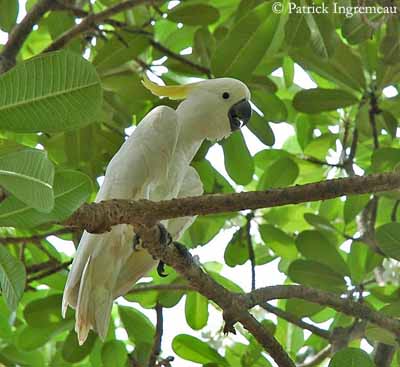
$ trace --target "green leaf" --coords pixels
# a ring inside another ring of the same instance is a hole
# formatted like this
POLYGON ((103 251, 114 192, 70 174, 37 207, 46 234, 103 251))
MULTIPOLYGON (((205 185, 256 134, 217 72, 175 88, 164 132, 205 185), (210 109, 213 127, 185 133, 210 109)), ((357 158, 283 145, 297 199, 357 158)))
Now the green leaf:
POLYGON ((53 165, 47 157, 46 152, 35 150, 23 150, 0 157, 0 185, 13 194, 18 199, 22 201, 29 206, 41 212, 50 212, 54 205, 53 185, 54 173, 54 169, 53 165))
POLYGON ((181 4, 171 9, 168 13, 168 19, 176 22, 180 22, 184 24, 197 26, 198 25, 206 25, 214 23, 218 20, 220 15, 218 9, 208 4, 200 4, 202 3, 195 4, 185 3, 181 3, 181 4))
POLYGON ((332 358, 329 364, 329 367, 375 367, 369 356, 366 352, 360 349, 352 348, 344 348, 337 352, 332 358))
POLYGON ((374 172, 379 172, 392 171, 399 162, 400 160, 400 149, 388 147, 383 147, 385 148, 380 148, 373 151, 371 161, 371 167, 374 172))
POLYGON ((94 345, 97 338, 96 334, 91 331, 90 332, 84 344, 80 346, 78 342, 78 338, 76 332, 73 330, 71 330, 68 335, 62 347, 62 356, 64 360, 71 363, 75 363, 79 362, 89 355, 94 345))
POLYGON ((217 272, 208 270, 207 273, 217 282, 223 286, 227 289, 232 292, 241 293, 243 293, 243 291, 237 284, 221 275, 218 273, 217 272))
POLYGON ((259 228, 262 239, 266 245, 272 249, 276 254, 288 260, 292 260, 297 258, 297 251, 295 246, 294 239, 286 233, 280 229, 272 225, 268 224, 262 224, 259 228))
MULTIPOLYGON (((336 33, 334 25, 333 25, 329 16, 324 14, 316 14, 306 13, 305 15, 306 21, 310 29, 311 35, 311 45, 313 49, 316 54, 324 59, 328 59, 334 54, 338 41, 338 37, 336 33)), ((305 2, 306 1, 302 0, 302 4, 306 5, 305 2)))
POLYGON ((328 266, 332 270, 339 273, 344 276, 349 274, 349 270, 344 260, 341 256, 336 248, 330 243, 328 238, 318 231, 308 230, 300 233, 296 239, 296 244, 297 248, 302 255, 308 259, 311 260, 317 261, 328 266))
POLYGON ((155 331, 154 327, 150 320, 147 317, 137 310, 133 308, 124 306, 119 306, 118 309, 121 320, 128 334, 130 340, 134 342, 135 344, 140 343, 146 343, 150 344, 152 343, 155 331))
POLYGON ((194 36, 193 51, 194 54, 198 55, 201 65, 208 67, 210 67, 211 59, 215 51, 216 45, 215 39, 208 29, 207 27, 202 27, 197 30, 194 36))
POLYGON ((272 12, 271 3, 264 3, 249 12, 239 20, 217 48, 211 64, 213 74, 217 76, 233 76, 245 80, 255 69, 266 54, 272 56, 282 44, 284 35, 283 28, 287 18, 285 14, 277 15, 272 12))
POLYGON ((324 306, 320 305, 300 299, 288 299, 286 303, 286 311, 296 316, 301 318, 309 316, 312 316, 317 313, 323 310, 324 306))
POLYGON ((208 318, 208 299, 197 292, 189 292, 186 296, 185 311, 186 319, 188 324, 191 328, 195 330, 199 330, 203 328, 207 324, 208 318))
POLYGON ((373 30, 363 18, 360 14, 355 13, 350 17, 345 19, 342 25, 342 34, 350 44, 357 44, 370 39, 373 33, 373 30))
POLYGON ((64 51, 57 51, 44 54, 20 63, 8 72, 0 76, 0 129, 8 130, 16 132, 62 131, 86 125, 96 119, 100 110, 102 99, 102 89, 95 68, 87 61, 77 54, 64 51))
MULTIPOLYGON (((62 320, 61 312, 62 294, 54 294, 43 298, 36 299, 27 304, 23 311, 24 318, 29 326, 36 328, 48 328, 60 323, 62 320)), ((68 312, 66 318, 71 320, 72 314, 68 312)))
POLYGON ((370 199, 370 195, 366 194, 364 195, 355 195, 346 197, 346 200, 344 206, 344 220, 346 224, 350 223, 361 211, 367 204, 368 203, 370 199))
POLYGON ((394 223, 387 223, 377 228, 376 233, 376 238, 378 242, 379 247, 387 256, 395 259, 400 261, 400 223, 392 222, 394 223))
POLYGON ((367 245, 354 241, 353 241, 351 245, 351 249, 347 259, 347 261, 351 276, 351 278, 355 284, 360 284, 364 279, 367 273, 366 265, 367 261, 368 252, 370 251, 367 245))
POLYGON ((284 157, 277 160, 266 169, 259 182, 258 187, 259 190, 265 190, 273 188, 279 188, 288 186, 294 183, 297 178, 299 174, 299 167, 290 157, 284 157))
POLYGON ((297 48, 298 47, 304 47, 304 44, 308 43, 311 34, 304 14, 293 12, 291 12, 288 20, 285 27, 285 44, 291 47, 297 48))
POLYGON ((107 341, 103 346, 101 350, 101 359, 104 366, 125 367, 127 362, 128 356, 127 349, 126 351, 125 345, 122 341, 116 340, 107 341))
POLYGON ((234 233, 225 250, 224 255, 224 259, 226 264, 231 267, 244 264, 249 258, 247 241, 246 240, 246 232, 241 228, 234 233))
POLYGON ((5 32, 10 32, 13 27, 15 24, 17 19, 19 8, 19 1, 17 0, 0 0, 0 10, 1 8, 0 17, 0 29, 5 32))
POLYGON ((251 119, 247 125, 247 127, 260 141, 266 145, 270 146, 274 145, 275 141, 274 133, 273 132, 267 120, 260 116, 256 113, 254 113, 251 119))
POLYGON ((9 197, 0 204, 0 226, 8 226, 26 228, 34 227, 42 223, 61 221, 71 215, 89 196, 92 190, 91 180, 84 174, 76 171, 66 170, 64 171, 56 172, 54 180, 54 209, 49 213, 41 213, 27 206, 23 203, 13 197, 9 197))
POLYGON ((324 59, 314 53, 310 47, 304 46, 304 42, 300 42, 301 47, 291 50, 290 55, 302 68, 315 72, 338 85, 338 87, 360 91, 364 91, 366 82, 361 60, 360 56, 353 51, 350 47, 341 42, 337 44, 334 55, 328 59, 324 59))
POLYGON ((320 136, 311 140, 304 150, 304 154, 323 160, 325 160, 328 153, 329 148, 333 147, 334 143, 336 139, 336 135, 331 133, 327 133, 320 136))
POLYGON ((382 111, 382 115, 385 126, 385 128, 392 137, 394 140, 396 137, 396 136, 398 124, 396 117, 390 112, 388 111, 382 111))
POLYGON ((253 160, 249 152, 244 140, 242 133, 239 130, 221 143, 224 153, 224 157, 225 167, 230 177, 238 184, 242 185, 246 185, 251 182, 254 172, 254 165, 253 160))
POLYGON ((288 116, 288 112, 286 107, 282 100, 274 94, 266 91, 261 91, 257 90, 253 92, 252 97, 253 100, 259 109, 263 112, 264 116, 264 120, 272 122, 281 122, 286 121, 288 116))
POLYGON ((218 352, 206 343, 192 336, 184 334, 182 334, 175 336, 172 343, 172 347, 175 353, 182 358, 194 362, 204 364, 214 362, 221 366, 229 366, 229 365, 225 358, 221 356, 218 352))
POLYGON ((125 31, 122 36, 124 41, 122 43, 120 38, 116 36, 113 37, 105 43, 103 47, 99 50, 93 62, 99 72, 102 73, 110 69, 115 68, 131 60, 143 52, 149 44, 148 39, 144 35, 131 34, 125 31))
POLYGON ((309 260, 296 260, 291 263, 288 269, 288 276, 295 282, 308 286, 326 290, 341 293, 346 290, 346 284, 344 278, 339 274, 328 268, 324 265, 318 262, 309 260))
POLYGON ((3 296, 8 307, 12 311, 16 309, 18 304, 23 294, 25 288, 26 274, 24 265, 20 261, 10 254, 6 248, 0 245, 0 284, 3 296))
POLYGON ((294 73, 294 65, 293 60, 289 57, 284 57, 283 62, 282 68, 283 68, 284 79, 286 88, 291 88, 289 87, 293 85, 294 73))
POLYGON ((312 114, 344 108, 352 105, 358 103, 358 99, 351 94, 342 90, 336 89, 313 88, 313 89, 302 90, 296 94, 293 100, 293 105, 295 109, 301 112, 312 114))

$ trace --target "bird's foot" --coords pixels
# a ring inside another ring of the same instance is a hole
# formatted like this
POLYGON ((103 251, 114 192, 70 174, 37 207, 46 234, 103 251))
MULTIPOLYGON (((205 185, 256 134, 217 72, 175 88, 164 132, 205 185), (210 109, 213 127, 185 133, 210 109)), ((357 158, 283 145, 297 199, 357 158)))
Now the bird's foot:
MULTIPOLYGON (((172 238, 170 234, 167 230, 164 225, 160 224, 158 224, 159 234, 159 240, 161 245, 166 247, 173 243, 172 238)), ((158 265, 157 268, 157 272, 160 277, 167 277, 168 275, 165 271, 165 264, 164 262, 160 260, 158 265)))
POLYGON ((142 249, 143 247, 143 243, 139 235, 137 234, 135 234, 133 240, 133 245, 132 243, 133 251, 138 251, 142 249))

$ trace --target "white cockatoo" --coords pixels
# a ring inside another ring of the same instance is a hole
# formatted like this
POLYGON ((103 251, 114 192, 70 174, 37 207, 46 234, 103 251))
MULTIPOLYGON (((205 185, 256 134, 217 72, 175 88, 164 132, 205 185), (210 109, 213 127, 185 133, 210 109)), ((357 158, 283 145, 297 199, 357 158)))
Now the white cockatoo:
MULTIPOLYGON (((143 85, 157 96, 183 100, 175 110, 167 106, 158 106, 148 113, 112 159, 107 168, 104 180, 96 198, 96 202, 111 199, 146 199, 157 201, 181 197, 201 195, 204 191, 197 171, 189 165, 204 139, 220 140, 247 123, 251 116, 250 93, 246 85, 238 80, 230 78, 219 78, 178 86, 160 86, 145 78, 143 85)), ((64 317, 69 305, 76 310, 76 321, 75 328, 80 344, 84 343, 91 328, 97 332, 103 341, 107 334, 113 300, 129 291, 137 281, 156 265, 157 261, 145 250, 134 248, 134 234, 132 226, 122 224, 114 226, 110 232, 101 234, 83 233, 65 288, 62 305, 62 313, 64 317)), ((173 240, 177 240, 186 228, 192 224, 194 218, 189 217, 163 221, 163 224, 171 235, 173 240)))

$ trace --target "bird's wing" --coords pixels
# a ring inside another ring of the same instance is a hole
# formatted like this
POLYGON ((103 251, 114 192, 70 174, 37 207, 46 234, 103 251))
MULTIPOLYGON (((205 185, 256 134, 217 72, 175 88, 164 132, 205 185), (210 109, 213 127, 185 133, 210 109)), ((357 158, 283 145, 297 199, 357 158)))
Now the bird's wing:
MULTIPOLYGON (((97 331, 103 339, 107 332, 116 281, 123 265, 132 252, 132 242, 134 234, 131 225, 115 225, 110 232, 102 234, 93 234, 85 232, 82 237, 68 277, 63 299, 63 315, 69 305, 76 309, 76 328, 80 344, 84 342, 91 328, 97 331)), ((123 199, 133 199, 146 198, 148 187, 152 182, 166 178, 178 137, 178 125, 176 113, 173 109, 165 106, 160 106, 150 112, 143 120, 109 163, 103 183, 96 198, 96 202, 114 198, 123 199)), ((138 279, 155 261, 148 256, 137 259, 137 264, 130 269, 138 279)))
MULTIPOLYGON (((150 270, 156 265, 158 261, 153 259, 147 251, 134 251, 130 256, 124 265, 121 270, 116 284, 114 298, 115 298, 128 292, 139 278, 150 270), (137 269, 139 263, 142 268, 140 276, 134 269, 137 269)), ((192 167, 188 167, 177 198, 202 195, 203 191, 203 186, 200 178, 196 170, 192 167)), ((174 240, 178 240, 185 230, 192 224, 196 217, 183 217, 164 221, 163 223, 174 240)))
MULTIPOLYGON (((198 196, 203 194, 203 185, 201 180, 197 172, 193 167, 189 166, 185 175, 178 197, 181 198, 183 197, 198 196)), ((167 229, 172 236, 174 240, 178 240, 186 229, 193 223, 197 216, 192 217, 187 217, 177 218, 169 220, 165 224, 167 229)))

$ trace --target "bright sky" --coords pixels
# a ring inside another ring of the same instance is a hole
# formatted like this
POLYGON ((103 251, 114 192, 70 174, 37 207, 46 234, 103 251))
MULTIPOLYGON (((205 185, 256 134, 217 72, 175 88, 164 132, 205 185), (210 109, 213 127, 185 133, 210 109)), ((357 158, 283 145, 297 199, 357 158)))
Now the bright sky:
MULTIPOLYGON (((183 299, 176 307, 164 310, 164 321, 163 356, 174 355, 170 347, 173 337, 180 333, 187 333, 198 337, 217 334, 222 326, 222 314, 211 306, 209 308, 210 315, 208 324, 205 329, 200 332, 195 332, 186 324, 183 299)), ((214 261, 224 263, 224 250, 235 229, 221 231, 207 246, 194 249, 192 253, 199 256, 201 262, 214 261)), ((279 272, 277 267, 278 263, 275 261, 269 264, 256 267, 256 274, 257 286, 264 286, 284 283, 285 276, 279 272)), ((234 281, 245 290, 250 290, 250 266, 248 262, 246 264, 232 268, 224 266, 222 275, 234 281)), ((226 172, 224 165, 222 149, 219 145, 213 145, 206 157, 217 170, 232 183, 226 172)), ((273 148, 281 148, 285 140, 294 133, 293 127, 287 123, 271 124, 276 140, 273 148)), ((246 127, 242 129, 248 149, 252 155, 266 148, 246 127)), ((294 82, 303 88, 312 88, 317 86, 299 66, 295 64, 294 82)), ((59 251, 73 256, 75 249, 71 242, 61 240, 56 237, 48 238, 59 251)), ((178 358, 173 362, 174 367, 194 367, 199 365, 178 358)), ((398 94, 394 87, 389 87, 383 91, 388 98, 398 94)), ((25 0, 21 0, 18 21, 25 15, 25 0)), ((117 334, 120 339, 128 339, 124 328, 117 328, 117 334)), ((141 310, 155 323, 155 312, 151 310, 141 310)), ((225 338, 224 343, 228 343, 232 340, 246 341, 239 336, 225 338)), ((7 40, 7 34, 0 31, 0 44, 4 44, 7 40)), ((282 76, 282 70, 278 69, 272 74, 278 77, 282 76)), ((120 298, 117 303, 124 304, 131 304, 120 298)), ((132 307, 140 308, 137 304, 131 303, 132 307)), ((131 133, 134 129, 127 129, 127 134, 131 133)), ((185 53, 190 53, 190 50, 185 50, 185 53)), ((365 342, 365 349, 369 349, 365 342)), ((275 320, 274 315, 270 319, 275 320)))

